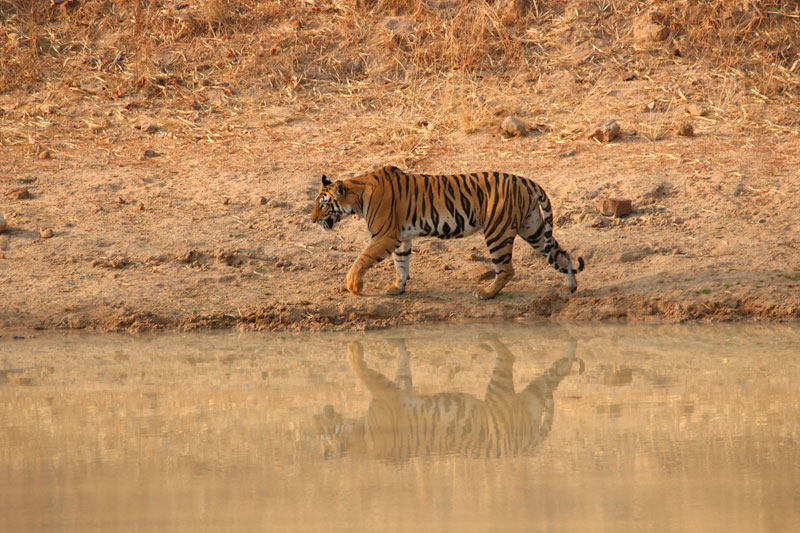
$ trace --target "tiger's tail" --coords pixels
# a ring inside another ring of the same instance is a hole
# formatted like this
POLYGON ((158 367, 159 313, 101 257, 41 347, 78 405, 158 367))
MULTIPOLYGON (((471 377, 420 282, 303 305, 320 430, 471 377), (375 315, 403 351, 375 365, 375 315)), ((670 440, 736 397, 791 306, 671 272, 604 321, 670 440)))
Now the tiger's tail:
POLYGON ((585 370, 585 362, 580 358, 575 356, 577 345, 577 340, 571 339, 566 356, 554 362, 549 369, 544 372, 527 386, 525 390, 534 392, 539 396, 544 399, 545 406, 539 431, 542 438, 546 437, 549 433, 552 426, 554 413, 554 402, 553 393, 558 387, 562 380, 573 373, 573 366, 576 361, 578 364, 577 374, 582 375, 585 370))
POLYGON ((545 241, 544 252, 547 256, 548 263, 556 270, 561 273, 570 276, 582 272, 584 268, 584 261, 582 257, 578 257, 578 268, 573 268, 570 256, 559 244, 553 235, 553 216, 551 204, 549 198, 541 186, 534 182, 533 184, 535 189, 539 206, 544 223, 544 233, 545 241), (561 267, 558 262, 560 255, 566 255, 569 267, 561 267))

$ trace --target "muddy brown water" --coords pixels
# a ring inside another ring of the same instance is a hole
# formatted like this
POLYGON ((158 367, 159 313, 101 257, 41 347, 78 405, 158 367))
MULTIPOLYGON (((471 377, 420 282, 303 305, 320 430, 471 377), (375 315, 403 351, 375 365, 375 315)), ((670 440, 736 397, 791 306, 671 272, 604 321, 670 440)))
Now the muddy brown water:
POLYGON ((787 325, 583 326, 476 324, 341 334, 289 334, 37 335, 19 340, 4 334, 0 341, 0 531, 270 531, 274 530, 449 531, 644 531, 800 531, 800 327, 787 325))

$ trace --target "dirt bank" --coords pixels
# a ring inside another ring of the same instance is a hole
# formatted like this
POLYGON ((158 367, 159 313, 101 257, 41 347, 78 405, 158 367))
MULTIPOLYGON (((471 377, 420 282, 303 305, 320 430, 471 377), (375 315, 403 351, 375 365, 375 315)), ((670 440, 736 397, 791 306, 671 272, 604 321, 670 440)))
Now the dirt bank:
MULTIPOLYGON (((459 63, 445 68, 391 71, 361 67, 348 78, 284 81, 282 86, 238 88, 220 78, 193 86, 181 78, 173 85, 113 85, 128 67, 92 62, 69 68, 72 85, 64 83, 63 58, 35 80, 18 79, 0 94, 0 210, 9 226, 0 236, 0 328, 188 329, 210 327, 270 329, 342 329, 470 319, 522 319, 659 321, 716 320, 788 320, 800 318, 800 144, 794 82, 800 69, 782 66, 769 91, 704 60, 675 54, 683 34, 673 27, 672 40, 606 51, 615 41, 610 32, 578 37, 557 32, 565 25, 593 27, 560 10, 541 20, 531 13, 521 26, 499 26, 523 48, 516 60, 493 71, 484 66, 465 73, 459 63), (394 277, 391 260, 368 272, 363 297, 344 291, 345 273, 368 239, 362 220, 347 220, 334 232, 324 233, 308 221, 322 173, 337 179, 392 163, 411 171, 433 173, 497 170, 531 177, 544 186, 554 205, 558 241, 587 260, 575 294, 565 292, 563 278, 520 241, 515 248, 516 279, 492 302, 475 301, 471 294, 491 265, 481 236, 455 241, 420 239, 415 242, 407 293, 395 298, 383 294, 394 277), (610 144, 584 138, 584 129, 610 117, 621 125, 621 135, 610 144), (602 197, 631 199, 634 212, 623 219, 600 214, 595 203, 602 197), (527 136, 504 138, 497 126, 510 114, 528 124, 527 136), (524 48, 536 29, 552 38, 542 47, 524 48), (693 137, 675 134, 672 127, 687 119, 693 123, 693 137), (591 45, 598 49, 590 58, 563 55, 566 46, 576 53, 591 45)), ((292 31, 319 37, 322 11, 303 11, 292 31)), ((389 34, 390 54, 407 60, 412 39, 389 34)), ((439 13, 406 14, 413 35, 439 13)), ((367 12, 362 24, 377 28, 386 13, 367 12)), ((56 13, 41 26, 60 23, 56 13)))

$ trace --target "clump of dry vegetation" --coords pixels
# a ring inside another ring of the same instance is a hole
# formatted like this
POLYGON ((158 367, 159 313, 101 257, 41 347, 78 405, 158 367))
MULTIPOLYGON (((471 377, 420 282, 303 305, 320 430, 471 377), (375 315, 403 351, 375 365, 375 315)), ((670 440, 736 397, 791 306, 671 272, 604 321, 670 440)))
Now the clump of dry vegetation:
MULTIPOLYGON (((231 112, 267 106, 290 106, 307 114, 331 112, 360 117, 365 142, 387 144, 409 157, 446 131, 472 132, 489 126, 503 113, 517 112, 534 122, 546 122, 555 136, 575 136, 585 118, 593 118, 590 104, 626 81, 647 81, 638 88, 642 101, 656 100, 667 110, 687 101, 702 102, 721 116, 752 121, 785 131, 797 132, 800 114, 800 8, 795 2, 742 0, 667 1, 607 0, 422 0, 142 1, 18 0, 0 2, 0 121, 0 143, 36 142, 35 135, 18 120, 69 106, 80 96, 107 102, 136 100, 138 106, 167 111, 209 109, 231 112), (566 117, 554 116, 550 105, 559 103, 566 117)), ((639 124, 655 140, 670 128, 663 119, 648 118, 639 124)))

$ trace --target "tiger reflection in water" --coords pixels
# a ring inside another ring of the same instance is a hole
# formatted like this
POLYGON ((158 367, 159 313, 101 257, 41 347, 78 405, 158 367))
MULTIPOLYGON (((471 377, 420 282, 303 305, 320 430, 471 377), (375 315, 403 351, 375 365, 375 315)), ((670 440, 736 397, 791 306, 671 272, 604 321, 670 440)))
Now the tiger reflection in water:
POLYGON ((520 393, 515 393, 513 383, 514 356, 498 338, 490 338, 485 341, 497 356, 483 401, 469 394, 446 392, 430 395, 418 395, 413 392, 409 355, 404 341, 392 341, 398 356, 398 367, 393 381, 365 365, 362 344, 353 341, 348 347, 348 361, 356 374, 372 393, 372 400, 365 416, 355 419, 344 418, 330 405, 326 405, 320 414, 314 416, 314 422, 323 444, 325 457, 337 457, 347 453, 364 454, 378 458, 404 458, 429 455, 454 454, 482 457, 529 454, 548 436, 552 425, 554 405, 553 392, 562 380, 572 372, 574 363, 578 362, 578 373, 584 373, 584 362, 574 356, 577 342, 571 342, 566 356, 554 362, 549 369, 533 380, 520 393))

